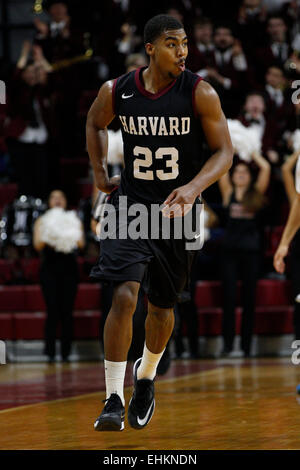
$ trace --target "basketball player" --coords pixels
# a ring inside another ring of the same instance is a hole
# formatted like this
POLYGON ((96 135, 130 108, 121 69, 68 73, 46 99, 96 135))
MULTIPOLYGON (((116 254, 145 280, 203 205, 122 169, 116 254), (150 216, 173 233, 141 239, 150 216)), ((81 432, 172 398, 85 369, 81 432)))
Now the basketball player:
MULTIPOLYGON (((87 123, 87 145, 97 187, 102 191, 109 194, 109 202, 120 212, 120 196, 127 196, 129 206, 134 203, 141 203, 148 207, 152 204, 164 204, 163 216, 172 219, 185 216, 186 205, 193 210, 201 193, 224 174, 231 166, 233 153, 226 120, 221 109, 219 98, 212 87, 198 76, 185 69, 185 61, 188 52, 187 37, 182 24, 176 19, 167 15, 158 15, 148 21, 144 30, 145 48, 150 60, 149 66, 139 68, 103 85, 88 114, 87 123), (115 115, 120 119, 124 145, 124 157, 125 167, 120 178, 108 178, 106 164, 107 142, 107 127, 115 115), (213 154, 200 169, 203 134, 213 154), (196 159, 199 163, 197 170, 193 163, 196 159)), ((124 430, 125 403, 123 390, 127 356, 132 336, 132 316, 136 307, 137 297, 141 282, 147 280, 148 312, 145 324, 146 338, 142 357, 136 361, 133 368, 134 388, 128 411, 128 422, 134 429, 141 429, 148 424, 154 412, 154 380, 158 364, 173 330, 174 322, 173 307, 185 285, 191 262, 190 252, 185 249, 185 239, 125 239, 121 237, 101 239, 99 264, 93 268, 91 275, 100 279, 113 280, 115 284, 112 305, 104 329, 106 405, 93 426, 97 431, 124 430)))
POLYGON ((297 231, 300 227, 300 158, 299 156, 296 167, 295 178, 295 183, 296 195, 291 206, 287 223, 284 230, 278 247, 276 251, 274 256, 274 260, 273 264, 277 272, 283 273, 285 269, 285 265, 284 258, 288 255, 289 246, 297 231))

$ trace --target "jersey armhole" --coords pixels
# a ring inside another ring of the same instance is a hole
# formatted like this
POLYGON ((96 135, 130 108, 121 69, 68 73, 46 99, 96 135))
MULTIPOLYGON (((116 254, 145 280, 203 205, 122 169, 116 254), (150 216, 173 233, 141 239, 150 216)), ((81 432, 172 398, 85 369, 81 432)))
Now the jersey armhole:
POLYGON ((196 80, 193 86, 192 93, 192 104, 195 118, 199 117, 198 116, 196 108, 195 96, 196 88, 198 84, 203 78, 199 76, 196 80))

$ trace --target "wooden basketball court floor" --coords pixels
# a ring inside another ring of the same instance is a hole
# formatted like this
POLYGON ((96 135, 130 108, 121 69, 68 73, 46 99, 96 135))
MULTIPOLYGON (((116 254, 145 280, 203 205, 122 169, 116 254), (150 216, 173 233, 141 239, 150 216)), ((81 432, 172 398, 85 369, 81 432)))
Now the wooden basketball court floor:
MULTIPOLYGON (((99 363, 43 364, 8 364, 0 367, 0 450, 46 449, 51 450, 178 450, 296 449, 300 449, 300 397, 296 393, 296 387, 300 381, 300 367, 292 364, 290 358, 222 360, 174 361, 168 373, 156 381, 156 410, 151 422, 145 429, 138 431, 131 429, 126 420, 124 432, 94 432, 93 423, 103 407, 101 400, 105 399, 103 366, 99 363)), ((131 396, 131 363, 126 374, 126 404, 131 396)))

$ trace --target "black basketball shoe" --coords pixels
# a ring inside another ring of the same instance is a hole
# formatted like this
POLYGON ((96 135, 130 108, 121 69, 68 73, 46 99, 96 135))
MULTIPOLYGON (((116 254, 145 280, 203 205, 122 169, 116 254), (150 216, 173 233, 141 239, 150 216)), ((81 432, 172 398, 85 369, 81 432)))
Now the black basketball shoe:
POLYGON ((124 427, 125 409, 119 396, 115 393, 110 395, 108 399, 102 402, 106 403, 102 412, 95 422, 94 425, 94 429, 97 431, 123 431, 124 427))
POLYGON ((133 367, 134 387, 133 395, 130 401, 128 411, 128 421, 131 427, 137 429, 141 429, 145 427, 150 421, 153 415, 155 407, 154 390, 154 380, 147 379, 143 379, 137 380, 137 370, 141 362, 142 358, 139 358, 135 363, 133 367))

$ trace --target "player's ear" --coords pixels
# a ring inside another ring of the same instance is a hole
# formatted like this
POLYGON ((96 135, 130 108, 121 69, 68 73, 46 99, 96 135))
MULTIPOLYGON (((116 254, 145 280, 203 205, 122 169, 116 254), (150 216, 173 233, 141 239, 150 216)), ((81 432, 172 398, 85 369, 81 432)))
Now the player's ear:
POLYGON ((145 48, 147 55, 152 56, 154 54, 154 50, 155 48, 154 44, 150 43, 146 43, 145 48))

